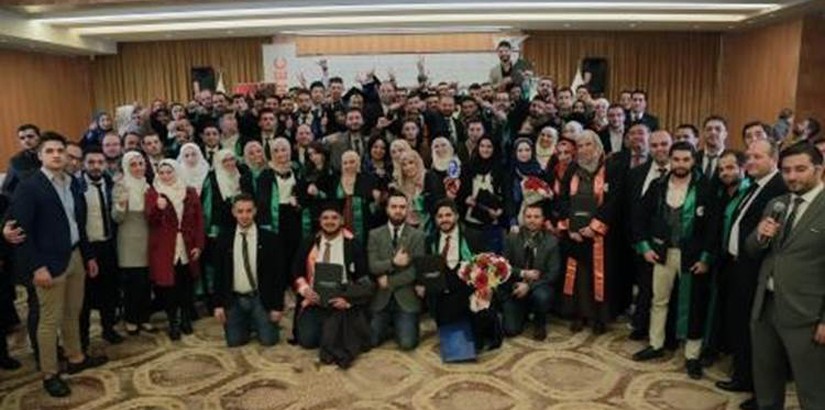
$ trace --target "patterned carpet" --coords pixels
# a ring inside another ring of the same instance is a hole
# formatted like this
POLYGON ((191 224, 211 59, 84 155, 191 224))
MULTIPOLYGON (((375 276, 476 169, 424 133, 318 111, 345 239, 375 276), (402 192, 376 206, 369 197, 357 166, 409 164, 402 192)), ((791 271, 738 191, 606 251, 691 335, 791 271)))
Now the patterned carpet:
MULTIPOLYGON (((432 320, 423 322, 423 343, 414 353, 399 352, 391 342, 360 357, 348 371, 318 363, 316 351, 306 351, 282 342, 274 348, 263 348, 255 343, 231 350, 224 346, 222 330, 213 318, 197 321, 194 334, 172 343, 163 332, 130 337, 122 345, 110 346, 95 336, 92 351, 105 352, 111 360, 107 366, 68 378, 74 394, 66 399, 50 399, 43 391, 23 335, 12 336, 13 355, 24 362, 24 368, 13 372, 0 371, 0 409, 290 409, 402 409, 539 410, 676 409, 709 410, 736 409, 746 395, 727 394, 714 388, 712 383, 725 377, 726 362, 707 370, 705 379, 695 382, 684 374, 681 354, 671 355, 652 363, 635 363, 629 357, 644 344, 627 340, 626 325, 616 323, 607 334, 597 337, 586 331, 571 335, 564 322, 551 321, 548 340, 540 343, 526 337, 507 340, 501 349, 483 354, 478 363, 442 365, 432 320)), ((799 408, 791 391, 789 408, 799 408)), ((162 315, 156 315, 159 326, 164 326, 162 315)), ((93 328, 93 335, 99 334, 99 328, 93 328)))

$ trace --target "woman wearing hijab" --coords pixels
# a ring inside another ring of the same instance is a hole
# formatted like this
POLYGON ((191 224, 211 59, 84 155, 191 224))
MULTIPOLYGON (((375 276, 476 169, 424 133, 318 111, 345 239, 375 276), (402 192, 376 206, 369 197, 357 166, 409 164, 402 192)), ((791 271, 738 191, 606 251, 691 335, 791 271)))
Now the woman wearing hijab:
POLYGON ((223 149, 214 154, 213 161, 213 170, 209 172, 204 182, 201 194, 201 201, 204 217, 204 223, 206 235, 206 247, 204 251, 204 274, 201 278, 196 288, 199 296, 206 296, 209 303, 214 292, 214 267, 210 264, 216 251, 215 242, 220 234, 225 230, 232 229, 235 225, 235 220, 231 212, 233 198, 241 193, 240 186, 241 172, 232 149, 223 149))
POLYGON ((429 232, 431 219, 425 205, 425 191, 424 186, 425 182, 426 169, 420 155, 415 151, 411 150, 402 154, 400 160, 400 174, 398 179, 392 186, 407 195, 409 206, 407 217, 407 223, 412 226, 429 232))
POLYGON ((456 201, 460 187, 461 181, 461 162, 457 156, 452 145, 447 138, 442 137, 438 137, 433 140, 432 145, 431 156, 432 160, 431 167, 427 172, 425 179, 425 207, 431 215, 435 215, 435 204, 446 197, 456 201))
POLYGON ((344 227, 352 233, 362 246, 366 246, 366 242, 370 227, 371 216, 376 210, 382 193, 374 188, 373 180, 368 176, 360 172, 361 159, 357 152, 351 150, 342 153, 341 174, 331 195, 343 203, 342 212, 344 219, 344 227))
POLYGON ((259 227, 274 232, 280 236, 284 245, 283 254, 286 259, 287 266, 291 266, 297 247, 301 242, 303 229, 309 230, 311 225, 307 215, 302 215, 298 194, 299 189, 303 184, 296 164, 291 161, 291 147, 289 141, 282 137, 278 137, 271 144, 271 160, 261 172, 252 191, 256 199, 258 212, 256 218, 259 227))
POLYGON ((562 191, 559 203, 560 220, 558 229, 566 240, 566 272, 563 285, 564 309, 574 318, 570 329, 575 332, 580 331, 587 322, 591 323, 595 334, 603 334, 610 319, 609 291, 612 269, 607 242, 608 229, 612 223, 618 193, 621 188, 616 174, 608 171, 604 161, 604 151, 600 138, 591 130, 585 130, 577 137, 577 157, 566 180, 562 184, 562 191))
POLYGON ((509 195, 505 195, 506 207, 509 218, 509 228, 511 232, 518 232, 524 208, 529 204, 551 199, 553 193, 549 192, 543 193, 525 191, 522 183, 532 178, 532 181, 541 181, 546 183, 546 174, 542 169, 535 157, 535 152, 533 144, 529 138, 522 137, 516 140, 513 145, 515 154, 509 182, 510 189, 509 195))
POLYGON ((123 283, 124 301, 124 317, 127 332, 131 335, 136 335, 141 330, 152 332, 156 331, 149 323, 151 299, 148 253, 149 235, 148 224, 144 210, 146 193, 149 187, 146 177, 147 162, 139 151, 129 151, 122 158, 123 177, 113 187, 114 206, 112 210, 113 219, 117 224, 117 257, 123 283))
POLYGON ((180 174, 179 176, 186 186, 196 189, 197 193, 200 195, 205 180, 210 168, 203 155, 200 148, 197 144, 189 142, 183 145, 177 158, 180 174))
POLYGON ((467 166, 462 172, 462 180, 457 203, 462 204, 462 210, 465 236, 471 248, 481 252, 493 252, 501 254, 503 247, 501 225, 507 222, 504 213, 504 188, 505 184, 504 175, 500 168, 500 160, 494 140, 488 136, 483 136, 479 140, 467 166))
POLYGON ((264 149, 261 143, 257 141, 250 141, 244 145, 243 154, 243 159, 244 167, 248 172, 243 173, 241 179, 241 190, 254 196, 257 198, 260 178, 263 173, 267 168, 267 161, 264 153, 264 149))
POLYGON ((558 139, 558 132, 553 126, 546 126, 540 131, 536 141, 536 158, 544 172, 549 172, 553 165, 553 160, 558 139))
POLYGON ((169 322, 168 336, 173 340, 180 340, 181 333, 190 335, 193 331, 189 309, 193 304, 193 282, 199 273, 199 262, 205 239, 203 213, 196 189, 187 186, 180 177, 177 162, 170 159, 164 159, 159 163, 155 183, 147 192, 145 208, 150 230, 151 243, 149 247, 150 275, 159 296, 163 301, 169 322))
POLYGON ((102 146, 103 137, 108 133, 113 131, 113 121, 111 116, 107 112, 102 112, 96 115, 91 126, 81 140, 81 147, 84 151, 91 146, 102 146))

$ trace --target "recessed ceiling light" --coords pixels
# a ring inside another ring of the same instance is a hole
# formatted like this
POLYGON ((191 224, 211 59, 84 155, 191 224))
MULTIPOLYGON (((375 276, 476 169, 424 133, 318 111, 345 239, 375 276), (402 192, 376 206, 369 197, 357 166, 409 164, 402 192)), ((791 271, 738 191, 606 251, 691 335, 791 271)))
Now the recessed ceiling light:
POLYGON ((630 28, 634 28, 638 25, 635 23, 630 23, 629 26, 630 28))
POLYGON ((729 29, 733 29, 736 27, 732 25, 730 25, 726 27, 729 29))
POLYGON ((234 30, 228 30, 227 29, 226 34, 234 34, 234 30))
POLYGON ((168 39, 168 38, 172 38, 173 37, 172 34, 168 34, 167 32, 164 37, 168 39))
POLYGON ((698 29, 702 26, 698 25, 693 25, 693 27, 692 25, 693 29, 698 29))
POLYGON ((571 26, 571 24, 569 23, 565 23, 564 22, 563 27, 568 28, 572 27, 571 26))

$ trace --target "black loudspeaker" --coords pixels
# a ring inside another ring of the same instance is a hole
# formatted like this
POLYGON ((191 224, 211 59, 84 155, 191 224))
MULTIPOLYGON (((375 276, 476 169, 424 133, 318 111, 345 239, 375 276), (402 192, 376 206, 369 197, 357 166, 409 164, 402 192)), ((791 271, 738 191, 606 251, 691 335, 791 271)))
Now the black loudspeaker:
POLYGON ((587 85, 592 95, 601 95, 604 93, 607 86, 608 66, 607 60, 603 58, 585 58, 582 62, 582 75, 585 85, 587 85))
POLYGON ((208 90, 215 91, 216 83, 215 70, 210 66, 208 67, 191 67, 191 80, 196 91, 208 90))

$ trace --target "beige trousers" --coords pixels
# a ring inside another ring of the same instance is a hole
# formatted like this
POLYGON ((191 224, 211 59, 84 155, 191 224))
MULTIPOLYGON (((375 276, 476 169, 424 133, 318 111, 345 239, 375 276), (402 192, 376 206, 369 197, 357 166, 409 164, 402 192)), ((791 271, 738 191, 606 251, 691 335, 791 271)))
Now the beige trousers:
POLYGON ((83 304, 86 272, 80 250, 73 250, 67 269, 61 276, 54 278, 50 288, 36 287, 39 304, 40 314, 37 333, 41 371, 46 374, 57 374, 59 369, 57 359, 57 332, 60 327, 63 344, 67 357, 73 357, 82 353, 80 338, 79 319, 83 304))
MULTIPOLYGON (((664 264, 656 263, 653 270, 653 293, 651 309, 649 336, 651 348, 661 349, 665 342, 665 333, 669 302, 676 278, 681 274, 681 251, 677 248, 670 248, 667 252, 667 259, 664 264)), ((694 339, 686 341, 685 350, 685 358, 690 359, 698 359, 702 346, 702 339, 694 339)))

